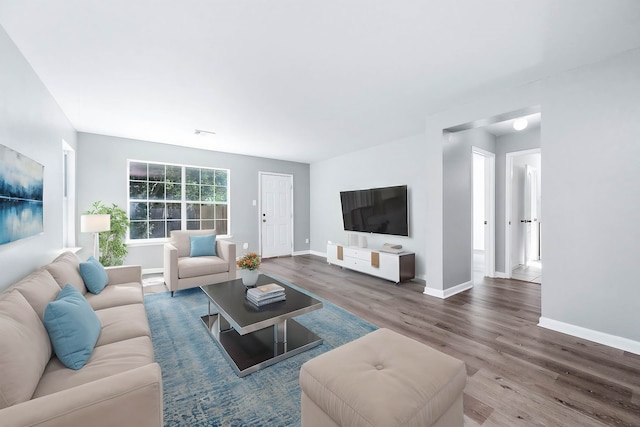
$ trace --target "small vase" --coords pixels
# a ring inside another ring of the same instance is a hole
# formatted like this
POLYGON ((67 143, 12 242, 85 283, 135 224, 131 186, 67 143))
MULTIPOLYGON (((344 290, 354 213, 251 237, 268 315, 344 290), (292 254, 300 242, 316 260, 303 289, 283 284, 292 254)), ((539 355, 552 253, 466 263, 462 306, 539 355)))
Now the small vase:
POLYGON ((258 279, 259 275, 259 270, 255 269, 257 270, 242 269, 241 271, 241 275, 242 281, 245 287, 249 288, 251 287, 255 287, 255 285, 258 279))

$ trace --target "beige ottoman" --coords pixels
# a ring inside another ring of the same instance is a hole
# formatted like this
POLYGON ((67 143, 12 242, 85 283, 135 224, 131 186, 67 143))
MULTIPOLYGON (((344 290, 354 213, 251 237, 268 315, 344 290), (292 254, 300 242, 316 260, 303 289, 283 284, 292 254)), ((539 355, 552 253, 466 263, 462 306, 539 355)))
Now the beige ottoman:
POLYGON ((300 372, 300 383, 302 390, 302 427, 326 426, 464 426, 462 397, 466 379, 466 370, 463 362, 404 336, 387 329, 379 329, 345 345, 341 346, 304 363, 300 372))

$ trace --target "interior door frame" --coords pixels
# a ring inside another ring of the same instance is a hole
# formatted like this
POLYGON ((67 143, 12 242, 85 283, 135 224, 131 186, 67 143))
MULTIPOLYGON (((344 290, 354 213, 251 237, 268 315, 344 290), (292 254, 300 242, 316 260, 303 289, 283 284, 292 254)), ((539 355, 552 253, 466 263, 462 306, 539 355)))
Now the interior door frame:
POLYGON ((506 278, 512 278, 511 252, 511 237, 512 196, 513 166, 514 158, 522 155, 539 154, 541 155, 541 148, 534 148, 525 150, 510 152, 506 152, 505 163, 505 237, 505 272, 506 278))
POLYGON ((294 178, 293 174, 259 171, 258 174, 259 197, 258 202, 258 213, 257 217, 259 233, 259 242, 258 240, 260 256, 262 256, 263 251, 262 242, 263 227, 262 216, 262 193, 263 195, 262 182, 263 176, 268 175, 272 175, 284 177, 288 177, 290 180, 290 192, 291 190, 290 199, 291 209, 290 224, 291 242, 290 255, 293 255, 295 238, 294 233, 294 205, 295 207, 294 198, 294 178))
MULTIPOLYGON (((495 153, 483 149, 472 145, 472 163, 471 184, 472 210, 473 208, 474 181, 473 176, 473 154, 477 154, 481 156, 485 159, 485 178, 484 182, 485 216, 485 221, 487 221, 487 226, 484 231, 485 242, 484 257, 484 268, 485 276, 492 277, 496 277, 495 262, 495 153)), ((471 260, 472 266, 471 270, 473 278, 473 256, 474 252, 473 247, 473 212, 471 218, 472 223, 471 244, 471 260)))

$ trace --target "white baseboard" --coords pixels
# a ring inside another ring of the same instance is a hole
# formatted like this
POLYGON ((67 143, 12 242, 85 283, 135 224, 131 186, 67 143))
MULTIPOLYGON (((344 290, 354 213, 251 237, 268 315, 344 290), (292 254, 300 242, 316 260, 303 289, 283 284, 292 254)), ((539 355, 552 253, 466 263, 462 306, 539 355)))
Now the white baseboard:
POLYGON ((158 268, 152 268, 142 269, 142 275, 155 274, 160 274, 164 271, 162 267, 158 268))
POLYGON ((593 330, 567 323, 543 317, 540 317, 538 326, 573 336, 591 341, 608 346, 640 355, 640 342, 617 336, 593 330))
POLYGON ((308 250, 304 251, 294 251, 292 255, 294 256, 305 255, 310 254, 310 251, 308 250))
POLYGON ((495 272, 495 278, 502 278, 507 279, 511 277, 505 272, 497 271, 495 271, 495 272))
POLYGON ((427 295, 433 296, 441 299, 445 299, 450 297, 454 295, 467 290, 473 288, 473 281, 467 281, 469 282, 462 283, 453 287, 442 290, 425 287, 423 293, 427 295))
POLYGON ((326 252, 322 252, 310 250, 309 252, 310 254, 326 258, 327 256, 326 252))

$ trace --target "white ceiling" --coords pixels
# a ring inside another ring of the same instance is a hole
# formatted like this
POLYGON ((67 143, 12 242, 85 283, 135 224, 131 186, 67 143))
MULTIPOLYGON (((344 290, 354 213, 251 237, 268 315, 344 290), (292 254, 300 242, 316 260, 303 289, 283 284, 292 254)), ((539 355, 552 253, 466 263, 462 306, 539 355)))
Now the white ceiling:
POLYGON ((78 131, 104 134, 310 163, 422 132, 426 116, 469 96, 532 81, 640 46, 640 0, 426 0, 404 1, 374 0, 282 0, 278 1, 182 0, 0 0, 0 24, 20 49, 78 131), (194 136, 194 129, 214 131, 216 136, 194 136))

